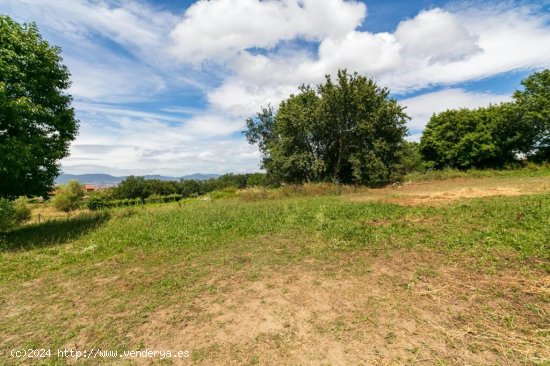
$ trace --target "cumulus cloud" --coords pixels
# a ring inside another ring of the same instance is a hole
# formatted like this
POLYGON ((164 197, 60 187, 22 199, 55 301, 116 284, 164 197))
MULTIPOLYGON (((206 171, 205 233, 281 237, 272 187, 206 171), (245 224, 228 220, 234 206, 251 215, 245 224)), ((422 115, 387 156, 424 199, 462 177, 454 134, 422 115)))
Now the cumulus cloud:
POLYGON ((347 68, 362 73, 372 75, 379 75, 385 72, 393 70, 397 68, 401 65, 401 57, 400 52, 401 46, 393 35, 388 33, 380 33, 374 34, 366 32, 358 32, 354 31, 341 38, 328 38, 322 41, 319 48, 319 59, 318 63, 321 69, 325 71, 330 71, 342 68, 347 68))
POLYGON ((404 21, 399 24, 395 32, 395 36, 403 48, 403 52, 408 54, 413 57, 417 57, 424 59, 430 63, 455 61, 464 59, 483 50, 477 45, 478 37, 470 33, 466 27, 462 24, 457 16, 438 8, 432 10, 420 12, 415 18, 404 21))
POLYGON ((360 25, 366 14, 366 7, 362 2, 338 0, 268 0, 264 1, 256 0, 219 0, 215 1, 198 1, 186 10, 183 20, 174 28, 170 34, 174 42, 172 52, 184 61, 199 62, 208 59, 228 59, 249 48, 272 48, 282 41, 298 38, 309 40, 320 40, 330 36, 343 36, 360 25))
POLYGON ((397 93, 405 93, 431 86, 444 85, 478 79, 512 71, 550 66, 550 28, 548 15, 535 12, 532 8, 499 6, 495 8, 458 8, 452 12, 438 8, 420 12, 416 17, 400 22, 394 33, 371 33, 354 29, 343 35, 330 35, 320 40, 317 54, 291 50, 281 57, 281 50, 260 55, 253 55, 244 48, 229 61, 222 61, 233 73, 217 88, 208 92, 208 99, 213 106, 233 115, 246 115, 269 103, 276 104, 303 83, 316 83, 322 81, 324 74, 334 74, 338 68, 346 68, 368 75, 397 93))

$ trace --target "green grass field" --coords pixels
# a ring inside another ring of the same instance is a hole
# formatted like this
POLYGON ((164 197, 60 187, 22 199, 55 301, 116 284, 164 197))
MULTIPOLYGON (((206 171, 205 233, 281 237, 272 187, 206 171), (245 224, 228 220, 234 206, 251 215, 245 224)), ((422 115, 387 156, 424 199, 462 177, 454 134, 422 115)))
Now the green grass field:
POLYGON ((72 218, 25 226, 0 238, 0 349, 6 353, 0 361, 6 364, 261 364, 434 364, 445 365, 496 364, 550 365, 550 176, 538 173, 531 176, 472 177, 379 190, 315 191, 259 191, 237 192, 233 197, 210 200, 194 199, 178 203, 83 214, 72 218), (66 358, 18 359, 7 354, 14 348, 61 348, 119 350, 189 350, 189 359, 70 359, 66 358))

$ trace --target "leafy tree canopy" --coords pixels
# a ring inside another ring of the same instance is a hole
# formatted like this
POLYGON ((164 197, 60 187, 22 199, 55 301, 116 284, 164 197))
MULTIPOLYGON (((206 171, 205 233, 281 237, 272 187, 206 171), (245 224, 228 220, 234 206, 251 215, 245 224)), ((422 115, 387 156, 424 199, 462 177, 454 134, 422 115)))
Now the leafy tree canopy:
POLYGON ((525 131, 529 130, 519 124, 517 107, 510 102, 472 110, 465 109, 455 110, 449 110, 432 116, 423 133, 420 146, 423 157, 436 168, 442 168, 449 167, 462 169, 477 168, 498 167, 515 160, 525 144, 525 131))
POLYGON ((65 92, 70 85, 68 69, 61 63, 60 49, 49 45, 41 36, 35 24, 27 24, 21 25, 6 16, 0 16, 0 197, 13 197, 21 195, 47 195, 52 188, 55 177, 60 173, 59 160, 68 155, 70 142, 77 136, 78 123, 71 105, 72 99, 65 92))
POLYGON ((513 102, 471 110, 467 109, 449 110, 433 116, 428 123, 421 139, 420 151, 425 159, 436 168, 450 167, 462 169, 475 168, 500 167, 523 156, 539 160, 550 160, 550 69, 531 75, 522 82, 524 90, 515 92, 513 102))
POLYGON ((550 161, 550 70, 547 69, 540 72, 534 73, 521 82, 524 87, 524 91, 516 91, 514 95, 514 99, 520 111, 522 123, 530 127, 531 134, 527 137, 531 139, 530 151, 525 151, 529 155, 533 155, 534 160, 550 161))
POLYGON ((258 145, 262 155, 262 165, 267 171, 269 180, 291 183, 330 181, 348 184, 352 183, 379 186, 399 179, 402 173, 400 162, 400 154, 404 144, 404 137, 407 133, 406 124, 408 117, 398 103, 390 97, 388 89, 378 87, 374 81, 354 73, 350 75, 346 70, 339 70, 336 83, 327 74, 325 83, 316 87, 301 86, 297 95, 292 95, 281 103, 276 114, 271 107, 263 108, 255 118, 247 119, 247 130, 243 132, 250 143, 258 145))

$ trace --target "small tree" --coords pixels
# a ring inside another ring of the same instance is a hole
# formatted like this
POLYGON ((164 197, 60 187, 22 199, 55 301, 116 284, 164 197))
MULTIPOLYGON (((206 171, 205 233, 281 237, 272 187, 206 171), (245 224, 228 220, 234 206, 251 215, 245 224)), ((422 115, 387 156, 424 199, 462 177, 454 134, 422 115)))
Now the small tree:
POLYGON ((150 189, 149 191, 150 186, 144 177, 128 176, 115 188, 114 192, 114 196, 119 199, 124 199, 147 198, 151 194, 150 189))
POLYGON ((292 95, 280 104, 276 114, 271 107, 263 108, 257 116, 247 120, 247 130, 243 132, 250 143, 258 145, 262 154, 262 165, 267 171, 268 179, 281 182, 297 183, 323 181, 330 181, 349 184, 353 183, 379 186, 401 179, 400 156, 407 130, 406 123, 408 117, 396 101, 390 97, 387 89, 378 87, 375 82, 356 73, 351 75, 345 70, 339 70, 336 84, 327 74, 326 82, 315 89, 308 86, 302 86, 297 95, 292 95))
POLYGON ((85 193, 83 188, 78 181, 74 180, 70 180, 66 185, 61 185, 59 186, 55 195, 52 200, 52 202, 55 208, 62 211, 68 212, 79 208, 81 204, 82 199, 85 193))

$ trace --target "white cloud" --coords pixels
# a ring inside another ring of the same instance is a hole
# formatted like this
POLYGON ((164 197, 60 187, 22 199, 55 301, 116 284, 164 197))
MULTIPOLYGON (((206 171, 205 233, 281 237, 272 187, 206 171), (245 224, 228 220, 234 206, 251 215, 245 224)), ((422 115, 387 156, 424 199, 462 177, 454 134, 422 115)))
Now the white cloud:
MULTIPOLYGON (((454 39, 448 38, 449 47, 442 55, 435 48, 429 53, 427 48, 421 48, 422 58, 406 57, 406 64, 391 74, 380 76, 383 82, 395 91, 408 91, 422 88, 429 85, 448 84, 484 78, 506 72, 550 66, 550 15, 533 12, 530 8, 507 8, 498 7, 490 9, 488 8, 464 9, 451 14, 437 9, 419 14, 409 25, 415 23, 422 28, 417 22, 430 13, 430 21, 435 23, 432 18, 447 18, 450 14, 467 32, 454 31, 454 39), (445 60, 445 54, 452 55, 463 55, 445 60), (477 40, 475 44, 468 41, 468 37, 472 37, 470 41, 477 40)), ((446 33, 448 25, 441 24, 440 28, 433 28, 432 32, 437 38, 439 33, 446 33)))
POLYGON ((437 8, 421 12, 414 18, 401 22, 394 33, 371 33, 354 30, 339 36, 330 35, 320 41, 317 54, 291 49, 284 54, 279 50, 262 55, 252 55, 244 47, 232 60, 223 62, 234 72, 219 87, 207 93, 209 101, 213 107, 233 115, 250 115, 262 105, 270 103, 276 105, 290 93, 295 91, 300 84, 321 82, 325 74, 334 74, 338 68, 347 68, 373 77, 382 85, 395 92, 404 93, 436 85, 449 85, 453 83, 479 79, 505 72, 550 66, 550 16, 538 13, 527 7, 518 8, 498 7, 493 9, 476 7, 459 9, 452 12, 437 8))
MULTIPOLYGON (((58 0, 54 1, 32 0, 4 0, 2 5, 10 15, 33 20, 39 23, 47 31, 62 34, 66 40, 94 42, 94 38, 99 35, 120 44, 133 51, 140 52, 142 56, 147 57, 158 55, 158 52, 150 52, 154 49, 162 48, 165 36, 177 21, 178 17, 169 12, 156 9, 143 2, 134 1, 114 2, 103 0, 58 0)), ((80 43, 81 46, 86 47, 86 43, 80 43)))
POLYGON ((97 172, 98 167, 112 167, 101 171, 107 171, 116 174, 163 174, 176 176, 198 172, 249 172, 258 170, 259 153, 255 147, 251 146, 242 139, 233 139, 230 135, 244 129, 244 120, 228 118, 203 112, 186 119, 175 117, 171 114, 153 113, 120 109, 104 105, 85 103, 78 103, 79 118, 86 121, 82 126, 79 135, 71 147, 71 155, 62 162, 65 171, 74 173, 97 172))
POLYGON ((487 93, 473 92, 468 92, 463 89, 457 88, 453 88, 424 94, 417 96, 401 100, 400 104, 407 107, 405 112, 412 118, 408 125, 410 131, 414 133, 421 131, 434 113, 439 113, 449 109, 472 108, 476 108, 511 100, 510 96, 487 93))
POLYGON ((460 21, 458 17, 446 11, 437 8, 432 10, 420 12, 415 18, 404 21, 399 24, 396 30, 395 35, 402 46, 404 53, 408 54, 413 57, 418 57, 428 61, 428 63, 454 61, 461 60, 481 51, 481 48, 477 45, 478 37, 472 35, 460 21))
POLYGON ((329 36, 343 36, 357 27, 366 15, 366 7, 362 2, 338 0, 267 0, 263 1, 257 0, 219 0, 215 1, 198 1, 186 10, 183 20, 170 32, 174 43, 172 52, 184 61, 198 62, 208 59, 218 60, 232 58, 247 48, 272 48, 282 41, 298 38, 317 41, 329 36))
POLYGON ((386 33, 380 33, 374 34, 366 32, 358 32, 354 31, 341 38, 326 38, 321 44, 319 50, 319 68, 328 72, 332 72, 340 68, 347 68, 351 71, 355 71, 371 75, 379 75, 385 72, 393 70, 397 68, 401 65, 400 46, 396 39, 392 34, 386 33))

